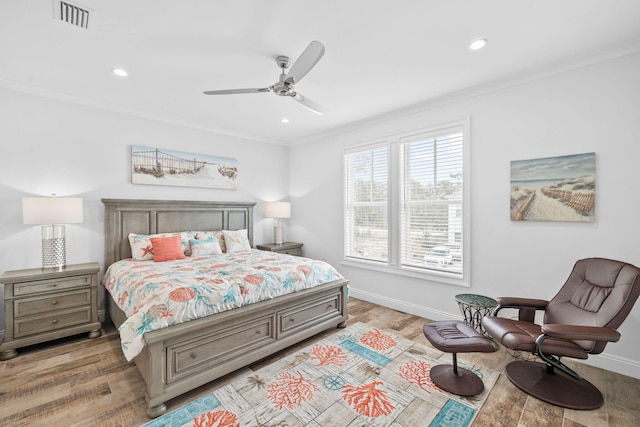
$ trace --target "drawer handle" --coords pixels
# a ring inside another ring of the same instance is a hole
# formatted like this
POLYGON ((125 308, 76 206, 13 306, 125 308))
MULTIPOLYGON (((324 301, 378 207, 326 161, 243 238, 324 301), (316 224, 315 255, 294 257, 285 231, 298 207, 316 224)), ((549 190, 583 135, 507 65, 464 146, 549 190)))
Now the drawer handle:
POLYGON ((256 330, 256 334, 259 335, 261 335, 261 330, 256 330))
POLYGON ((55 319, 53 320, 52 321, 53 324, 57 324, 58 322, 59 321, 55 319))
POLYGON ((329 310, 334 308, 333 304, 329 304, 327 307, 328 311, 329 310))
POLYGON ((192 359, 196 359, 197 357, 196 353, 192 352, 190 355, 190 356, 192 359))
POLYGON ((52 303, 52 305, 57 305, 58 301, 57 300, 53 300, 52 303))
POLYGON ((52 282, 51 287, 56 288, 58 285, 58 283, 53 283, 52 282))
POLYGON ((295 322, 295 319, 292 317, 290 317, 289 320, 289 322, 295 322))

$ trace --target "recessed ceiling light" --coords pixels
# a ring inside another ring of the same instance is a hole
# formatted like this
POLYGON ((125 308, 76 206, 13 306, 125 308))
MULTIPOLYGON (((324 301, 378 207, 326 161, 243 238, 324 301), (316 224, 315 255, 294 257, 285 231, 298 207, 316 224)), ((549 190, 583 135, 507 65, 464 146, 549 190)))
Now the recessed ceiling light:
POLYGON ((126 70, 119 68, 115 68, 111 70, 114 74, 120 77, 126 77, 128 74, 126 70))
POLYGON ((281 121, 283 123, 289 123, 289 119, 285 118, 282 118, 281 121))
POLYGON ((487 42, 487 40, 485 39, 479 39, 474 41, 470 44, 469 49, 473 50, 477 50, 481 49, 486 46, 487 42))

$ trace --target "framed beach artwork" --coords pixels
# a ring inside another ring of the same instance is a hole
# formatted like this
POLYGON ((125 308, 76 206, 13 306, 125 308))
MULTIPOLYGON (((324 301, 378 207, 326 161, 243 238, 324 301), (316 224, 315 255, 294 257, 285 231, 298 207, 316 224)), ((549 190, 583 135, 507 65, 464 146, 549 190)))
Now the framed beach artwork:
POLYGON ((236 182, 238 171, 238 163, 236 159, 196 154, 163 149, 140 146, 131 146, 131 162, 132 184, 141 184, 198 187, 229 189, 236 189, 236 182))
POLYGON ((578 154, 545 158, 515 161, 511 161, 511 175, 510 206, 511 220, 518 221, 556 221, 579 222, 595 222, 595 193, 596 189, 595 158, 595 153, 578 154))

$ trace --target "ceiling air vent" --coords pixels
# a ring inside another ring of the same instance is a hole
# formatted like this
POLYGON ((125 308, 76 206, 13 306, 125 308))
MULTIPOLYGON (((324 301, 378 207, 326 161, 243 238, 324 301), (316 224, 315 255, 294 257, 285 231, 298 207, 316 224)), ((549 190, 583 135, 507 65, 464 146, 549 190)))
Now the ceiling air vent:
POLYGON ((54 14, 55 18, 79 28, 88 29, 90 28, 90 22, 93 18, 93 11, 85 7, 62 0, 54 0, 54 14))

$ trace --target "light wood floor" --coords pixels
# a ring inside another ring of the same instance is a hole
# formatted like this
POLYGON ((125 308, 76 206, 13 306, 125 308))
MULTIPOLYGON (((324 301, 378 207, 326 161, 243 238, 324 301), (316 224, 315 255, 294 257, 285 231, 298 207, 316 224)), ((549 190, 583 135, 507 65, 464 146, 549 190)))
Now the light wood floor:
MULTIPOLYGON (((145 415, 144 384, 133 363, 127 363, 121 353, 118 336, 112 325, 103 325, 103 336, 95 340, 88 340, 84 335, 19 350, 18 357, 0 363, 0 426, 40 425, 49 427, 64 426, 138 426, 148 421, 145 415)), ((525 395, 501 375, 475 421, 474 426, 561 426, 637 426, 640 415, 640 380, 576 363, 571 365, 599 388, 605 396, 605 403, 602 408, 592 411, 563 410, 525 395)), ((422 325, 429 320, 351 298, 348 304, 350 317, 348 324, 360 322, 391 331, 422 344, 431 346, 422 333, 422 325)), ((235 379, 313 342, 335 331, 331 330, 236 373, 204 386, 186 395, 167 402, 170 411, 235 379)), ((513 356, 501 349, 494 353, 468 353, 459 356, 500 372, 513 356)))

